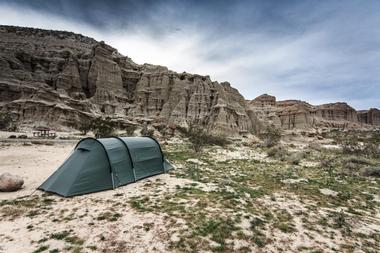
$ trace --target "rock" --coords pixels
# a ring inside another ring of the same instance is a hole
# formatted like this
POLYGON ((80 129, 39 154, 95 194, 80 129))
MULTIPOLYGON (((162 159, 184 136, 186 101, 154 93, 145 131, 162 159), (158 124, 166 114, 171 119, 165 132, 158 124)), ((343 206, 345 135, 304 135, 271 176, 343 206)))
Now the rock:
POLYGON ((375 108, 372 108, 368 110, 362 110, 357 112, 358 116, 358 121, 363 124, 366 124, 379 126, 380 124, 380 110, 375 108))
POLYGON ((323 195, 330 196, 337 196, 338 194, 339 193, 330 189, 322 188, 324 189, 319 189, 319 190, 323 195))
POLYGON ((281 180, 282 183, 289 184, 304 183, 308 183, 308 180, 304 178, 299 178, 297 179, 289 179, 281 180))
POLYGON ((7 192, 16 191, 20 189, 24 183, 24 180, 20 177, 16 175, 13 175, 9 173, 2 173, 4 174, 0 175, 0 191, 7 192))
POLYGON ((200 165, 204 165, 207 164, 197 159, 187 159, 186 162, 187 162, 200 165))
POLYGON ((287 129, 319 127, 336 128, 359 127, 358 122, 373 125, 380 124, 380 111, 376 109, 372 109, 368 111, 363 111, 359 113, 346 103, 340 102, 336 103, 324 104, 315 106, 303 101, 297 100, 292 100, 276 101, 276 97, 264 94, 248 102, 250 108, 260 121, 265 125, 272 125, 279 128, 287 129))

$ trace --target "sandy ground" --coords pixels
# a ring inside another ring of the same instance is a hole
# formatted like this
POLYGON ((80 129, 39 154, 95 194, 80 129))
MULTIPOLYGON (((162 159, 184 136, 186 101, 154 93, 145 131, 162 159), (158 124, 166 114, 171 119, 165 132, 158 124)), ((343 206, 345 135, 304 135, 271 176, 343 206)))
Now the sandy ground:
POLYGON ((174 191, 176 187, 192 183, 190 180, 178 179, 168 174, 159 175, 113 190, 106 191, 69 198, 65 198, 55 195, 46 195, 41 191, 35 190, 70 154, 75 144, 56 143, 52 146, 40 145, 25 146, 21 143, 0 143, 0 173, 8 172, 23 177, 25 183, 22 190, 10 193, 0 192, 0 200, 13 200, 18 197, 27 196, 31 194, 37 198, 47 198, 53 201, 53 204, 42 208, 42 215, 29 215, 23 206, 9 211, 14 213, 23 212, 15 219, 1 219, 0 224, 0 252, 32 252, 42 245, 48 245, 50 250, 57 249, 61 252, 74 252, 63 240, 45 240, 53 233, 67 231, 85 241, 80 252, 93 252, 95 246, 99 252, 167 252, 165 242, 169 240, 171 235, 164 225, 166 221, 165 215, 150 213, 138 213, 125 203, 133 197, 145 195, 150 196, 174 191), (106 212, 120 213, 122 217, 113 223, 97 218, 106 212))

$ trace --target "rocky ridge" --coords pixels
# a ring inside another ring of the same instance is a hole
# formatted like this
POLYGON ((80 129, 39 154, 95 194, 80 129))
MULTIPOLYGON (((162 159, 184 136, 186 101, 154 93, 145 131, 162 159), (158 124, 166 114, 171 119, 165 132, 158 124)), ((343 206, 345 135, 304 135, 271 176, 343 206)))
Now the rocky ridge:
POLYGON ((372 125, 376 126, 380 125, 380 111, 377 109, 373 109, 362 111, 357 111, 346 103, 342 102, 333 103, 318 105, 312 105, 304 101, 296 100, 292 100, 276 101, 276 97, 264 94, 248 102, 251 109, 253 111, 258 115, 261 121, 274 126, 285 129, 317 127, 348 128, 355 128, 372 125))
POLYGON ((140 65, 135 63, 129 58, 122 55, 113 47, 85 36, 69 32, 7 26, 0 26, 0 110, 10 112, 17 122, 25 126, 45 125, 56 128, 72 127, 77 128, 81 122, 100 116, 109 116, 120 122, 157 124, 165 127, 186 126, 193 123, 199 124, 215 134, 234 135, 257 131, 261 125, 270 123, 287 129, 312 126, 321 123, 337 126, 348 123, 378 124, 379 120, 378 111, 361 112, 359 117, 354 109, 344 103, 316 106, 312 106, 305 102, 295 101, 282 101, 276 102, 275 98, 267 95, 247 102, 240 93, 227 82, 219 83, 211 80, 209 76, 174 72, 165 67, 147 64, 140 65))

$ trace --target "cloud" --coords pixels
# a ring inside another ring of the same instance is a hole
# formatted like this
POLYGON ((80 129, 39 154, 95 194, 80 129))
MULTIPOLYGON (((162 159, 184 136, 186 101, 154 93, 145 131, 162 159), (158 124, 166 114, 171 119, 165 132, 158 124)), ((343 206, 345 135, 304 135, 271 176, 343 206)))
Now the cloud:
POLYGON ((263 93, 271 93, 281 99, 302 99, 315 104, 338 101, 347 101, 358 109, 380 106, 380 32, 377 27, 380 21, 376 11, 380 6, 379 2, 348 1, 344 3, 337 1, 309 1, 280 3, 268 1, 248 1, 244 4, 221 1, 207 3, 174 1, 162 3, 158 1, 127 2, 117 1, 111 8, 102 1, 94 1, 92 6, 82 10, 78 7, 85 3, 78 0, 76 5, 71 1, 60 1, 56 9, 53 5, 39 6, 21 1, 0 3, 0 23, 4 24, 73 31, 105 41, 140 64, 145 62, 167 66, 171 69, 180 72, 184 71, 211 76, 214 80, 231 82, 248 100, 263 93))

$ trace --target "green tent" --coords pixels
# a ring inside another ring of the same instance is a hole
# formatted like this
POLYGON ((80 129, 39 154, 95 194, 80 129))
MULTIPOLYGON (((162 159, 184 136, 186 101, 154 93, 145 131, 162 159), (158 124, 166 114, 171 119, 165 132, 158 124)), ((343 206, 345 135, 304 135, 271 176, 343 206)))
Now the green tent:
POLYGON ((113 137, 101 139, 87 138, 81 140, 76 146, 73 152, 65 162, 38 188, 48 192, 53 192, 66 197, 111 189, 134 182, 140 179, 165 172, 171 168, 170 163, 164 159, 159 143, 154 139, 150 137, 113 137))

